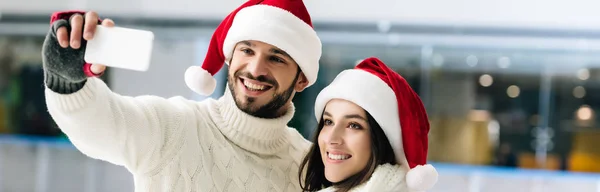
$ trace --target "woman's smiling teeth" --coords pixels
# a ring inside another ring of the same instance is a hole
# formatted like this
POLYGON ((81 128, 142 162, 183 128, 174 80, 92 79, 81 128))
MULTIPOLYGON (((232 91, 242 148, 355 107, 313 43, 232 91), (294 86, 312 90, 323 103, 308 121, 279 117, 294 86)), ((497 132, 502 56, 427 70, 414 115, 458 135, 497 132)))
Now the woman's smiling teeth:
POLYGON ((327 153, 328 158, 334 160, 345 160, 351 157, 351 155, 337 154, 335 154, 327 153))

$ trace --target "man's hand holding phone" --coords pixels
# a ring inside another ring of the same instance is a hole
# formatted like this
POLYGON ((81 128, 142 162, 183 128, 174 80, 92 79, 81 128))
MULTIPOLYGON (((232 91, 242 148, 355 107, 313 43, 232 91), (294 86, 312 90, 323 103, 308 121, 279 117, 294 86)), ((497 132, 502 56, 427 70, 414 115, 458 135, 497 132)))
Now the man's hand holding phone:
MULTIPOLYGON (((93 39, 95 34, 98 23, 99 18, 96 12, 91 11, 84 14, 86 15, 76 14, 72 15, 68 21, 64 20, 58 20, 53 23, 55 29, 56 35, 57 40, 61 47, 64 48, 80 49, 85 48, 85 42, 93 39)), ((106 66, 102 64, 92 64, 91 68, 91 72, 95 74, 99 74, 103 73, 106 68, 106 66)), ((101 23, 102 26, 109 27, 114 27, 115 23, 110 19, 104 19, 101 23)), ((84 49, 80 51, 84 54, 84 49)), ((84 64, 83 60, 80 64, 84 64)))
POLYGON ((66 12, 53 15, 52 24, 44 42, 42 51, 43 61, 43 65, 45 72, 45 82, 47 86, 54 91, 65 94, 74 92, 82 88, 89 76, 98 76, 102 74, 108 66, 140 71, 148 70, 154 37, 153 33, 149 31, 138 30, 119 27, 115 27, 115 23, 110 19, 105 19, 100 22, 98 14, 92 11, 84 14, 80 12, 66 12), (87 64, 91 62, 91 66, 87 64))

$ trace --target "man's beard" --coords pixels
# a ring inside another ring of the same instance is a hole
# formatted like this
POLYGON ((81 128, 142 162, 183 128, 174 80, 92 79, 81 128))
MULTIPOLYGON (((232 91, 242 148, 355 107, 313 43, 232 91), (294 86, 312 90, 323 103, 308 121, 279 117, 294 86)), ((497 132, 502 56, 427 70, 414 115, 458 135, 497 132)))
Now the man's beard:
POLYGON ((237 107, 244 112, 250 115, 261 118, 276 118, 281 116, 284 114, 280 114, 280 109, 285 106, 287 102, 293 94, 295 85, 299 77, 300 71, 299 69, 291 85, 284 92, 280 93, 276 92, 279 86, 277 82, 273 79, 269 79, 265 76, 254 77, 248 72, 243 73, 239 71, 235 72, 233 76, 230 75, 228 78, 228 85, 231 92, 233 96, 237 107), (246 104, 242 104, 242 100, 238 100, 237 95, 234 88, 234 84, 241 75, 249 79, 255 80, 261 82, 265 82, 273 85, 273 89, 276 93, 273 95, 273 99, 265 105, 259 107, 255 107, 251 106, 256 100, 256 98, 249 97, 245 96, 246 104))

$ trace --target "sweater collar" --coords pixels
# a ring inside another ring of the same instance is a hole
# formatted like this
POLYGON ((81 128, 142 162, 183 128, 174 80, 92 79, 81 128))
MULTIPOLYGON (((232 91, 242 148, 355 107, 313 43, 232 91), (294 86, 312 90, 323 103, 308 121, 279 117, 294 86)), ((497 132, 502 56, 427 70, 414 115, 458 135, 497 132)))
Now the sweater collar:
POLYGON ((244 112, 238 108, 230 90, 226 87, 224 95, 216 102, 211 113, 220 131, 230 140, 238 146, 254 153, 263 154, 272 154, 279 151, 288 144, 287 135, 287 123, 294 117, 295 108, 292 104, 284 115, 278 118, 270 119, 261 118, 252 116, 244 112))

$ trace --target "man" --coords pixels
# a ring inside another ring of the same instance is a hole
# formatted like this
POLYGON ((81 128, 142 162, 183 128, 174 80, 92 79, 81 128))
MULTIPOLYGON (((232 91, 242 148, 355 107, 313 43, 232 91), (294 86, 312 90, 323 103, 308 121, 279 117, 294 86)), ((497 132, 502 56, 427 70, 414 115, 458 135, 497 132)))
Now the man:
MULTIPOLYGON (((229 68, 227 91, 219 100, 209 99, 197 102, 177 97, 167 99, 154 96, 127 97, 113 93, 99 78, 86 76, 101 74, 106 67, 99 65, 85 65, 82 70, 85 41, 93 38, 93 33, 99 19, 96 13, 67 12, 54 15, 51 29, 45 41, 43 49, 47 105, 52 116, 77 149, 90 157, 125 166, 134 176, 136 191, 300 191, 297 178, 298 166, 303 155, 310 145, 296 130, 286 126, 294 114, 293 96, 315 82, 321 53, 321 43, 314 30, 303 2, 298 0, 250 0, 226 17, 215 31, 203 67, 191 67, 185 74, 186 83, 194 90, 205 95, 211 93, 214 88, 213 76, 227 60, 229 68)), ((115 24, 106 18, 101 24, 109 27, 115 24)))

